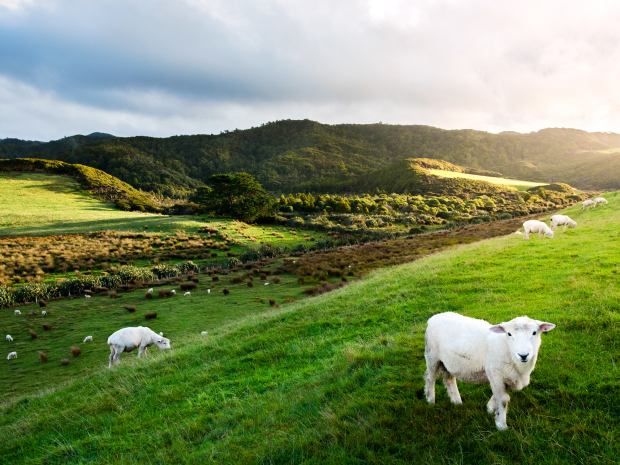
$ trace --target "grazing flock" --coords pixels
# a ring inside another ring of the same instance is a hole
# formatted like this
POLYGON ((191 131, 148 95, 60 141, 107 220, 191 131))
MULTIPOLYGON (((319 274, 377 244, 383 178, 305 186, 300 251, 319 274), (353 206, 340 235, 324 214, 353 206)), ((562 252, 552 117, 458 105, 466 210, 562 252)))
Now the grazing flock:
MULTIPOLYGON (((430 403, 435 403, 435 384, 437 377, 442 377, 450 400, 455 404, 462 404, 456 381, 491 385, 492 395, 487 405, 488 412, 494 416, 497 430, 508 429, 506 419, 509 398, 508 390, 521 390, 529 384, 531 374, 535 367, 541 343, 541 334, 552 330, 556 324, 532 319, 526 316, 514 318, 510 321, 494 325, 482 320, 470 318, 453 312, 435 314, 428 321, 425 336, 425 349, 426 371, 424 376, 426 400, 430 403)), ((111 335, 107 342, 110 348, 109 368, 118 363, 122 353, 138 349, 138 357, 147 354, 147 348, 154 345, 163 350, 170 349, 170 340, 146 327, 139 326, 122 328, 111 335)), ((553 238, 558 226, 575 228, 578 224, 566 215, 553 215, 550 219, 550 225, 538 220, 529 220, 523 223, 524 232, 516 231, 529 240, 529 233, 538 233, 539 237, 553 238)), ((600 197, 582 202, 582 210, 608 203, 606 199, 600 197)), ((17 352, 9 352, 6 360, 17 359, 17 352)), ((7 334, 5 339, 11 343, 14 339, 7 334)), ((93 341, 92 336, 87 336, 83 342, 93 341)), ((14 310, 15 315, 21 315, 20 310, 14 310)), ((204 331, 200 334, 204 337, 208 333, 204 331)), ((191 296, 190 291, 183 296, 191 296)), ((152 287, 147 293, 153 293, 152 287)))

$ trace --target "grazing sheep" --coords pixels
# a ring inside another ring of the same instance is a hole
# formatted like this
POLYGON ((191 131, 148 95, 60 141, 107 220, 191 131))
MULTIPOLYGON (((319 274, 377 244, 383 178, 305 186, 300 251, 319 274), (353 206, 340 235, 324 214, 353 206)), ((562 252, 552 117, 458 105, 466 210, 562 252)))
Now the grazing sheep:
POLYGON ((201 334, 202 336, 207 335, 207 331, 202 331, 201 334))
POLYGON ((43 316, 47 315, 47 312, 46 311, 42 311, 41 313, 43 316))
POLYGON ((108 339, 108 345, 110 346, 111 352, 109 359, 109 369, 114 363, 118 364, 122 352, 130 352, 137 348, 139 349, 138 353, 138 357, 147 353, 147 348, 155 344, 162 350, 170 348, 170 340, 159 335, 147 327, 138 326, 140 327, 129 327, 121 329, 112 334, 108 339))
POLYGON ((563 226, 563 230, 566 230, 567 226, 569 226, 573 228, 577 226, 577 223, 566 215, 553 215, 550 220, 550 226, 551 230, 555 231, 558 226, 563 226))
POLYGON ((21 311, 17 310, 15 310, 14 313, 14 315, 21 315, 21 311))
POLYGON ((263 284, 266 286, 270 284, 270 283, 267 282, 263 284))
POLYGON ((517 231, 513 234, 518 235, 522 235, 524 234, 520 231, 517 231))
POLYGON ((185 292, 184 296, 190 296, 191 294, 191 292, 187 291, 189 292, 185 292))
POLYGON ((595 206, 597 206, 600 204, 608 204, 608 202, 605 198, 599 197, 598 198, 594 198, 593 201, 595 202, 595 206))
POLYGON ((595 208, 596 204, 594 201, 590 200, 584 200, 586 201, 582 202, 582 211, 586 209, 594 206, 595 208))
POLYGON ((543 222, 536 220, 529 220, 523 223, 524 231, 524 239, 529 240, 529 232, 538 233, 540 238, 545 234, 550 238, 554 238, 554 232, 543 222))
POLYGON ((209 295, 211 291, 211 290, 212 289, 208 289, 207 291, 209 295))
POLYGON ((6 340, 10 342, 14 341, 13 340, 13 337, 12 339, 11 335, 7 334, 6 336, 6 340))
POLYGON ((149 288, 151 289, 147 289, 149 290, 146 292, 151 293, 153 292, 153 288, 149 288))
POLYGON ((91 296, 87 294, 85 294, 85 298, 90 298, 91 296))
POLYGON ((171 290, 170 292, 173 294, 177 293, 176 292, 176 290, 171 290))
POLYGON ((83 342, 85 343, 86 342, 90 342, 88 341, 92 342, 93 340, 92 336, 87 336, 84 340, 83 342))
POLYGON ((17 352, 12 352, 8 354, 7 359, 8 360, 12 359, 16 359, 17 357, 17 352))
POLYGON ((425 339, 426 343, 425 354, 427 369, 425 375, 425 394, 429 403, 435 403, 435 381, 438 376, 442 376, 450 399, 454 404, 462 404, 456 380, 478 384, 490 384, 493 394, 487 405, 488 412, 495 415, 496 426, 500 430, 507 430, 506 415, 509 398, 506 390, 520 390, 529 384, 531 373, 535 367, 541 342, 541 333, 553 330, 555 324, 534 320, 524 316, 494 326, 485 321, 466 317, 452 312, 445 312, 429 318, 425 339))

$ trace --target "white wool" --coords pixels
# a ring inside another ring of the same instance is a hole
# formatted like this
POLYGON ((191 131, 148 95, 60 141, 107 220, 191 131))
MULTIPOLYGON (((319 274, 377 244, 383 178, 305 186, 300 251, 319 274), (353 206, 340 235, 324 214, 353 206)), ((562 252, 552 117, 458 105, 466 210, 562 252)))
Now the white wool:
POLYGON ((605 198, 601 197, 598 197, 593 199, 594 203, 595 201, 595 206, 597 206, 599 204, 608 204, 608 202, 605 198))
POLYGON ((176 293, 176 290, 171 290, 171 293, 174 294, 176 293))
POLYGON ((87 294, 86 293, 85 298, 90 298, 91 296, 87 294))
POLYGON ((12 335, 7 334, 6 336, 6 340, 12 342, 13 340, 14 339, 10 336, 12 335))
POLYGON ((521 235, 524 234, 520 231, 517 231, 513 234, 517 235, 521 235))
POLYGON ((207 291, 209 295, 211 291, 211 290, 212 289, 208 289, 207 291))
POLYGON ((562 226, 565 231, 567 226, 574 227, 578 226, 576 222, 566 215, 553 215, 550 219, 550 229, 555 231, 558 226, 562 226))
POLYGON ((429 318, 425 339, 426 343, 425 356, 427 367, 425 375, 425 393, 429 403, 435 403, 435 381, 438 376, 442 376, 451 401, 456 404, 462 403, 456 380, 478 384, 490 384, 493 394, 487 406, 489 413, 494 414, 497 428, 501 430, 507 429, 506 415, 509 398, 506 390, 520 390, 529 384, 531 373, 535 367, 541 342, 541 333, 549 331, 554 328, 554 324, 531 319, 527 317, 518 317, 508 322, 493 326, 486 321, 470 318, 451 312, 445 312, 429 318))
POLYGON ((140 327, 129 327, 118 330, 109 337, 107 342, 111 350, 109 361, 109 369, 114 363, 118 364, 120 356, 123 352, 129 352, 138 348, 138 358, 142 355, 146 355, 147 348, 154 344, 161 349, 170 349, 170 340, 159 335, 147 327, 140 327))
POLYGON ((87 336, 84 340, 83 342, 93 341, 93 340, 92 336, 87 336))
POLYGON ((47 312, 46 311, 42 311, 41 314, 45 316, 46 314, 47 316, 47 312))
POLYGON ((188 291, 186 292, 185 292, 184 296, 189 296, 192 294, 188 291))
POLYGON ((264 283, 265 286, 269 285, 269 283, 264 283))
POLYGON ((21 315, 21 311, 17 310, 15 310, 14 313, 14 315, 21 315))
POLYGON ((205 336, 203 335, 207 335, 207 331, 203 331, 202 330, 201 335, 205 336))
POLYGON ((153 288, 151 288, 146 292, 148 293, 152 293, 153 292, 153 288))
POLYGON ((17 357, 17 352, 10 352, 7 357, 7 360, 14 359, 18 358, 17 357))
POLYGON ((543 235, 547 235, 547 237, 552 238, 554 237, 554 232, 543 222, 536 220, 529 220, 523 223, 524 231, 524 239, 529 239, 529 232, 538 233, 539 237, 542 237, 543 235))
POLYGON ((582 211, 586 209, 598 205, 592 200, 584 200, 586 201, 582 202, 582 211))

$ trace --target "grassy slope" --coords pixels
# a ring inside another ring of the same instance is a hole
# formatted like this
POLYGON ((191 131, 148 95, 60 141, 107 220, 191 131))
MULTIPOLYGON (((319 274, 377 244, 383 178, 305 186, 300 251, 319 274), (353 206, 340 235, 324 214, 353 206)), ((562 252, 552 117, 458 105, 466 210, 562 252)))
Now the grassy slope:
MULTIPOLYGON (((620 322, 618 275, 620 196, 611 193, 609 206, 584 212, 568 210, 580 226, 549 240, 525 241, 514 235, 458 248, 406 265, 381 271, 347 288, 231 324, 201 341, 172 339, 174 350, 139 361, 125 354, 122 366, 40 396, 28 397, 5 404, 0 421, 0 454, 10 463, 137 463, 381 463, 614 463, 620 455, 617 439, 620 414, 617 399, 620 322), (422 399, 423 333, 428 316, 441 311, 455 311, 497 322, 524 314, 556 323, 558 328, 545 337, 531 385, 521 392, 513 392, 508 417, 509 431, 499 433, 484 408, 491 392, 488 386, 460 385, 464 406, 450 406, 443 388, 438 389, 438 404, 431 407, 422 399)), ((7 362, 6 375, 15 362, 7 362)))
POLYGON ((484 181, 494 184, 506 185, 515 187, 521 190, 525 190, 531 187, 544 186, 548 184, 526 181, 494 177, 470 174, 434 169, 427 170, 432 174, 442 177, 453 178, 463 178, 484 181))

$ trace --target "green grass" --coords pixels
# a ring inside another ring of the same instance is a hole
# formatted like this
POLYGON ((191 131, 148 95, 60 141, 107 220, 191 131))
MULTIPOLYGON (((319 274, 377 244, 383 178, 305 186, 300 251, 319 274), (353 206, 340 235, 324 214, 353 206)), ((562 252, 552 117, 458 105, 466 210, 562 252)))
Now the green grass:
MULTIPOLYGON (((4 404, 0 421, 0 454, 6 463, 379 463, 617 463, 620 456, 618 387, 620 379, 620 290, 618 285, 620 246, 620 195, 609 194, 610 205, 582 212, 576 206, 567 211, 579 228, 557 233, 553 240, 507 236, 457 248, 405 265, 381 270, 341 290, 230 321, 223 317, 208 337, 185 337, 166 327, 156 326, 172 339, 173 351, 153 351, 147 359, 137 360, 133 354, 124 354, 121 366, 108 372, 105 342, 100 336, 86 350, 96 352, 101 368, 64 385, 33 395, 20 396, 4 404), (426 320, 433 314, 449 310, 499 323, 523 314, 558 324, 556 329, 545 337, 531 384, 522 391, 511 393, 507 432, 498 432, 485 408, 490 394, 489 386, 460 384, 464 405, 452 407, 442 386, 437 391, 437 405, 429 406, 423 398, 424 334, 426 320)), ((0 378, 14 377, 22 364, 32 363, 31 354, 3 364, 0 378)), ((166 324, 194 316, 174 308, 166 324)), ((212 307, 204 297, 196 300, 194 311, 210 312, 212 307)), ((52 367, 51 361, 39 368, 41 380, 52 367)), ((78 361, 65 368, 80 370, 78 361)), ((34 353, 37 342, 27 341, 34 353)), ((196 333, 206 326, 194 324, 196 333)), ((66 311, 59 305, 58 318, 66 311)))
POLYGON ((508 185, 509 186, 515 187, 520 190, 527 190, 528 188, 547 185, 547 183, 538 183, 534 182, 511 179, 486 176, 470 174, 434 169, 427 169, 431 174, 447 178, 463 178, 488 182, 494 184, 508 185))

